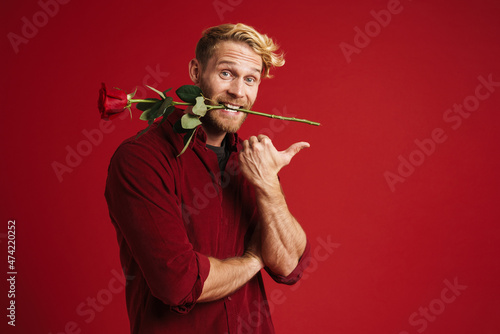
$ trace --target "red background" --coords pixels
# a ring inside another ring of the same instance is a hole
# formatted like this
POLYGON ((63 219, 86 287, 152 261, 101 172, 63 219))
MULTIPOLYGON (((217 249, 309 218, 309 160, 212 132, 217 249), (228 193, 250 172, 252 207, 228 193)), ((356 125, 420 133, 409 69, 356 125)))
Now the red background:
POLYGON ((394 1, 310 1, 304 2, 231 0, 176 2, 73 1, 48 8, 52 15, 40 14, 43 9, 36 0, 3 3, 2 18, 2 87, 1 154, 2 158, 0 243, 3 275, 7 276, 7 220, 16 220, 16 327, 7 326, 8 286, 1 279, 1 331, 21 333, 127 333, 128 325, 122 284, 113 277, 120 269, 117 244, 103 195, 107 164, 120 141, 146 126, 135 110, 133 119, 117 119, 106 125, 108 130, 89 147, 83 130, 96 134, 100 124, 96 103, 100 82, 130 90, 145 83, 164 89, 190 83, 186 69, 202 29, 225 22, 244 22, 275 38, 285 51, 287 64, 274 72, 275 78, 262 82, 255 110, 289 114, 321 122, 321 127, 273 121, 251 115, 240 133, 245 137, 262 132, 270 134, 279 150, 299 140, 309 141, 312 147, 300 153, 280 175, 292 213, 299 219, 311 240, 315 258, 304 280, 296 287, 279 286, 266 279, 268 294, 274 293, 273 317, 277 333, 475 333, 500 333, 499 237, 500 87, 496 87, 456 130, 442 118, 446 110, 474 95, 481 76, 500 82, 500 3, 496 0, 458 1, 401 0, 389 23, 377 30, 371 11, 380 12, 394 1), (399 156, 421 164, 392 190, 383 175, 387 171, 398 174, 399 156), (419 155, 415 140, 426 140, 436 128, 441 128, 446 138, 430 155, 419 155), (347 60, 339 45, 344 42, 355 46, 356 27, 364 31, 367 23, 372 37, 347 60), (58 178, 52 164, 66 164, 68 149, 86 153, 58 178), (455 294, 446 288, 445 279, 461 287, 455 294), (164 74, 151 79, 147 68, 157 68, 164 74), (22 27, 35 19, 39 27, 31 32, 22 27), (9 38, 15 35, 26 40, 14 47, 9 38), (321 245, 329 240, 333 245, 328 254, 321 245), (94 312, 87 304, 93 297, 98 302, 94 312), (426 319, 419 311, 431 307, 426 319))

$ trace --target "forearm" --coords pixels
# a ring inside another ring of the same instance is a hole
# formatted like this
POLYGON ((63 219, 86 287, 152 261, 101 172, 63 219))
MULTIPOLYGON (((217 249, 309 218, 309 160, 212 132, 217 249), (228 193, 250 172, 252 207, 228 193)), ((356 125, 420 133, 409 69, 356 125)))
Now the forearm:
POLYGON ((240 288, 256 275, 263 267, 262 261, 256 257, 252 255, 245 254, 244 256, 220 260, 215 258, 209 257, 210 265, 210 271, 208 276, 204 283, 203 290, 197 302, 209 302, 223 298, 231 294, 240 288))
POLYGON ((261 250, 264 263, 275 273, 280 275, 287 276, 293 271, 297 264, 305 249, 307 241, 305 233, 300 225, 290 212, 278 181, 275 184, 256 189, 257 206, 260 214, 261 222, 261 238, 262 246, 261 250))
POLYGON ((246 178, 254 187, 256 191, 257 208, 260 214, 261 236, 261 256, 267 267, 277 275, 288 276, 295 268, 307 245, 307 240, 304 232, 300 225, 289 211, 278 180, 278 172, 285 166, 289 164, 292 158, 302 149, 310 145, 306 142, 300 142, 293 144, 284 151, 277 151, 269 138, 263 135, 253 136, 248 140, 244 141, 239 156, 241 171, 246 178))

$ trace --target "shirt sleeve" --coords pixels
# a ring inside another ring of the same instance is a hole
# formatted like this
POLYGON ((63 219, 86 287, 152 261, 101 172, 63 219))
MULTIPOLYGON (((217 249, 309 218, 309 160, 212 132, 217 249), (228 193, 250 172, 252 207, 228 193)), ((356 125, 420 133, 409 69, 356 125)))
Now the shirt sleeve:
POLYGON ((117 229, 123 236, 133 258, 138 265, 151 291, 152 295, 171 307, 172 310, 181 313, 186 313, 190 311, 201 294, 204 282, 209 274, 210 264, 206 256, 195 251, 189 241, 182 216, 181 204, 176 195, 176 185, 173 175, 173 166, 153 148, 135 142, 121 145, 113 156, 109 167, 105 193, 111 218, 117 229))
POLYGON ((303 271, 306 269, 310 262, 310 243, 307 238, 306 246, 302 255, 300 258, 298 263, 294 270, 288 275, 286 276, 276 274, 267 267, 264 268, 267 272, 275 282, 282 284, 292 285, 299 281, 303 275, 303 271))

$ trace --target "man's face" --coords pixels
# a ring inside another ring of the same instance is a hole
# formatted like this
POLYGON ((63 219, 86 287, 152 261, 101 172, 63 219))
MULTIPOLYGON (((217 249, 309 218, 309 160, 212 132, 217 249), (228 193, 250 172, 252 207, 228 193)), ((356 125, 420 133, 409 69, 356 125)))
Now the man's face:
POLYGON ((210 110, 202 119, 204 126, 216 131, 234 133, 240 128, 247 115, 246 113, 232 110, 241 107, 250 110, 256 99, 259 85, 261 80, 262 64, 262 58, 250 48, 247 44, 240 42, 225 41, 218 44, 213 56, 204 66, 200 65, 200 78, 199 85, 205 97, 211 100, 210 103, 214 105, 222 104, 232 109, 218 109, 210 110))

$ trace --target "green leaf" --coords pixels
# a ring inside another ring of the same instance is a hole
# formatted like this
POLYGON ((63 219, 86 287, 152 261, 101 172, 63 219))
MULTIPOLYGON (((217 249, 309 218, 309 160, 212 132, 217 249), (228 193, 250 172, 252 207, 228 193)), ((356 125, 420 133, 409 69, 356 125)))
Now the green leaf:
POLYGON ((183 138, 184 146, 183 150, 176 156, 178 157, 184 153, 188 147, 196 131, 196 128, 193 128, 186 133, 183 138))
POLYGON ((196 98, 196 103, 192 110, 193 113, 202 117, 205 116, 205 115, 207 111, 207 105, 205 104, 205 100, 203 96, 199 96, 197 97, 196 98))
POLYGON ((162 124, 175 109, 175 106, 169 106, 165 111, 163 115, 162 120, 161 119, 160 124, 162 124))
POLYGON ((173 128, 174 132, 177 133, 185 133, 189 131, 189 129, 186 129, 182 128, 181 121, 181 119, 180 119, 174 123, 173 128))
POLYGON ((148 120, 147 116, 148 118, 148 114, 149 110, 147 110, 143 112, 139 118, 141 120, 146 121, 148 120))
POLYGON ((140 137, 150 129, 151 125, 150 123, 149 125, 138 134, 135 139, 137 140, 140 137))
POLYGON ((192 85, 183 85, 176 90, 177 95, 182 101, 190 103, 195 104, 196 100, 195 102, 196 97, 201 96, 202 93, 200 88, 196 86, 192 85))
POLYGON ((163 93, 166 97, 166 93, 167 93, 173 88, 168 88, 167 90, 163 91, 163 93))
POLYGON ((153 87, 147 85, 145 86, 159 94, 163 100, 164 98, 165 100, 165 95, 163 94, 164 93, 158 90, 153 87))
POLYGON ((192 129, 202 124, 198 116, 190 114, 184 114, 181 119, 181 122, 182 128, 187 129, 192 129))
POLYGON ((171 104, 173 100, 172 97, 167 97, 162 101, 158 100, 158 102, 150 108, 146 110, 141 114, 140 119, 143 120, 153 120, 153 121, 157 118, 165 114, 166 110, 170 107, 174 107, 171 104))
POLYGON ((163 102, 160 107, 161 113, 163 115, 168 107, 172 105, 173 99, 172 97, 166 97, 163 101, 163 102))
POLYGON ((161 108, 159 108, 153 111, 150 111, 148 117, 149 115, 149 121, 153 121, 155 120, 162 115, 161 108))
POLYGON ((156 103, 151 110, 148 111, 147 117, 147 120, 150 121, 154 122, 154 120, 163 115, 163 114, 168 106, 172 102, 172 98, 170 97, 169 97, 164 100, 156 103))
POLYGON ((144 100, 146 100, 152 101, 150 102, 139 102, 135 104, 136 109, 143 111, 145 111, 152 108, 156 102, 160 101, 159 99, 153 98, 148 98, 144 100))
POLYGON ((162 114, 160 114, 160 107, 162 103, 162 101, 158 100, 151 108, 146 110, 141 114, 140 119, 142 120, 153 121, 162 114))
POLYGON ((135 95, 137 91, 137 86, 135 90, 133 93, 127 94, 127 98, 128 100, 132 99, 135 95))

